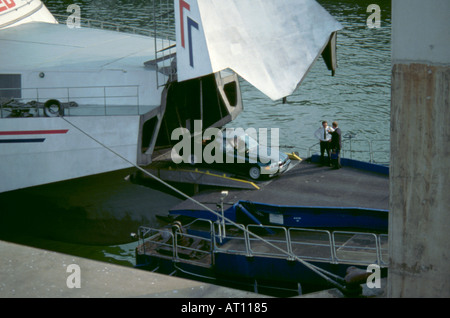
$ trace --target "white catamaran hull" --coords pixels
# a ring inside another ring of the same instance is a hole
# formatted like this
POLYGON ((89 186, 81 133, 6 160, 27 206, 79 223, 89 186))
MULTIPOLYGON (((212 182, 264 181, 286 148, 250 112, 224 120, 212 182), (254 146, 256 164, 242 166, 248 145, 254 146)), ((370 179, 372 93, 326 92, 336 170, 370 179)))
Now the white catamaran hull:
POLYGON ((48 118, 5 118, 1 120, 0 143, 0 156, 1 160, 0 171, 1 180, 0 185, 0 192, 43 184, 126 168, 132 166, 127 161, 136 162, 138 133, 140 120, 139 116, 118 116, 98 117, 90 116, 88 117, 48 118), (103 144, 126 159, 124 160, 107 149, 103 144), (92 138, 88 137, 85 133, 89 134, 92 138))

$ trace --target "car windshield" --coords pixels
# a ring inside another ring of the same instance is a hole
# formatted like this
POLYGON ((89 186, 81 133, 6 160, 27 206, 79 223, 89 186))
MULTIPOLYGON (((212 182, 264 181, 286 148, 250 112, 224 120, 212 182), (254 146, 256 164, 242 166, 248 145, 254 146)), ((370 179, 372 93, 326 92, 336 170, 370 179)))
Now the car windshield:
POLYGON ((227 136, 229 137, 224 136, 224 141, 226 144, 227 148, 233 148, 237 149, 245 145, 245 150, 253 150, 257 148, 259 146, 257 141, 253 138, 246 134, 242 134, 244 135, 236 136, 227 136))

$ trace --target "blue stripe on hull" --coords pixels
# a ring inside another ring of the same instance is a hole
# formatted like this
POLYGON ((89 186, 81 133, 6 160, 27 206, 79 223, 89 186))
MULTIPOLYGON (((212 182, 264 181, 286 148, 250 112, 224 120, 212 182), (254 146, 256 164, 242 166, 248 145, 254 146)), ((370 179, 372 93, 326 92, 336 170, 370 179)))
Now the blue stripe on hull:
POLYGON ((0 139, 0 143, 41 143, 45 141, 45 138, 34 138, 30 139, 0 139))

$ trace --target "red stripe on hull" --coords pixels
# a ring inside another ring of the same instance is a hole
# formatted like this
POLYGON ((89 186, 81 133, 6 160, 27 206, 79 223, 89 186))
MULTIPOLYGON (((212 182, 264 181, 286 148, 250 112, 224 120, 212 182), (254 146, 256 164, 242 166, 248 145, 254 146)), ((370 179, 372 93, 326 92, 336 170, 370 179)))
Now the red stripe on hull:
POLYGON ((24 131, 0 131, 0 135, 30 135, 49 134, 64 134, 68 132, 68 129, 64 129, 66 130, 44 130, 24 131))

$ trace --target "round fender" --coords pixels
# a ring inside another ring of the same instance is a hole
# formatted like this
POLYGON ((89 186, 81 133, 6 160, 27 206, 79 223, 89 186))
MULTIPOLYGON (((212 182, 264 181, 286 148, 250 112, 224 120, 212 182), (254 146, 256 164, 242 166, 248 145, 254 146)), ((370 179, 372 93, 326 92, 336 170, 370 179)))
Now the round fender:
POLYGON ((44 105, 44 113, 46 117, 57 117, 61 115, 62 116, 64 112, 61 104, 58 100, 52 99, 53 100, 48 100, 44 105))

